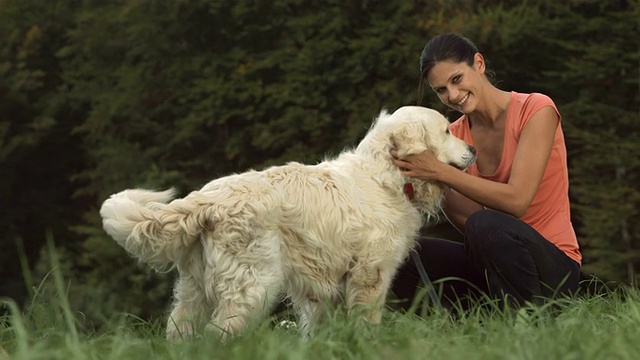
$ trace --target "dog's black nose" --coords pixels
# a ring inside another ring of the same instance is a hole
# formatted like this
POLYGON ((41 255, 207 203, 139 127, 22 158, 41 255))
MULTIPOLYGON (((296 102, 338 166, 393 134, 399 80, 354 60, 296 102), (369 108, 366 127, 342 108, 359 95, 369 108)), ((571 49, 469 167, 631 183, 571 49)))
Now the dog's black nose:
POLYGON ((476 150, 473 146, 469 146, 469 151, 474 155, 476 154, 476 150))

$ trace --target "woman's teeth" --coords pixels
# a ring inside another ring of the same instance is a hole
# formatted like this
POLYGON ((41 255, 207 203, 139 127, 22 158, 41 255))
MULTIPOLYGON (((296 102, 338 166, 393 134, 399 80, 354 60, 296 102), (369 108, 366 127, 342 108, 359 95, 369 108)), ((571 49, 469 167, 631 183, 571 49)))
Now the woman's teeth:
POLYGON ((461 107, 467 100, 469 96, 469 94, 467 94, 466 96, 457 103, 456 104, 456 105, 461 107))

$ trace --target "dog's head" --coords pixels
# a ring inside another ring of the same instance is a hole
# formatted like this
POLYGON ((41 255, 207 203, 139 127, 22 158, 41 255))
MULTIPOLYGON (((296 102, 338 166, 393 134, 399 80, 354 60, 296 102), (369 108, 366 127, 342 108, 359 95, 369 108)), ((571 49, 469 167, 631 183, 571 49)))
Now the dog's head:
MULTIPOLYGON (((417 106, 404 106, 390 114, 383 109, 370 132, 360 146, 374 148, 391 164, 390 148, 395 148, 400 158, 430 150, 434 153, 437 159, 460 169, 464 169, 473 163, 476 159, 474 147, 450 133, 448 120, 436 110, 417 106)), ((412 202, 428 215, 435 215, 439 211, 442 198, 442 185, 431 181, 428 182, 410 178, 404 178, 399 181, 411 183, 414 190, 414 197, 412 202)), ((390 169, 399 175, 399 170, 395 166, 390 169)))
POLYGON ((449 123, 444 116, 435 110, 417 106, 406 106, 400 108, 390 115, 388 120, 393 124, 389 136, 391 144, 396 148, 399 157, 420 153, 426 150, 432 150, 438 160, 463 170, 475 161, 475 149, 464 141, 451 134, 449 130, 449 123))

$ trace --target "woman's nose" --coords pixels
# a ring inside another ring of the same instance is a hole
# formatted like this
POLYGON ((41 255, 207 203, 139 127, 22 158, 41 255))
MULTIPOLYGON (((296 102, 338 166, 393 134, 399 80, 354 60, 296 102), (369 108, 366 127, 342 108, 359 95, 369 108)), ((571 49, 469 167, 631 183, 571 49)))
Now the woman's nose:
POLYGON ((450 102, 456 102, 460 99, 458 99, 459 91, 455 88, 449 88, 447 91, 449 95, 449 98, 450 102))

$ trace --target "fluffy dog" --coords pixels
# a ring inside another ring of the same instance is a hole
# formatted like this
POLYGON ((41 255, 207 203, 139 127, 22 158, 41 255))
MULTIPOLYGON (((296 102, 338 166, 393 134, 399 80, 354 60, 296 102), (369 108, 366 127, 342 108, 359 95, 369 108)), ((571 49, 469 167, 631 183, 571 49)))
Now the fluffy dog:
POLYGON ((472 147, 449 133, 447 120, 436 110, 408 105, 392 113, 383 110, 358 146, 313 166, 294 163, 227 176, 214 180, 182 199, 175 199, 173 190, 159 192, 140 189, 126 190, 113 195, 103 203, 100 211, 105 231, 133 256, 157 269, 177 268, 179 275, 174 291, 175 300, 166 331, 167 338, 173 340, 205 330, 221 331, 223 337, 239 334, 249 323, 265 316, 283 292, 287 295, 297 313, 300 326, 308 333, 323 315, 323 301, 344 304, 350 312, 361 308, 361 314, 372 323, 379 323, 388 289, 396 271, 412 247, 425 218, 438 216, 443 196, 441 184, 405 178, 391 161, 390 148, 397 149, 399 157, 432 149, 439 160, 464 169, 476 159, 472 147), (406 183, 412 184, 413 194, 409 197, 404 190, 406 183))

